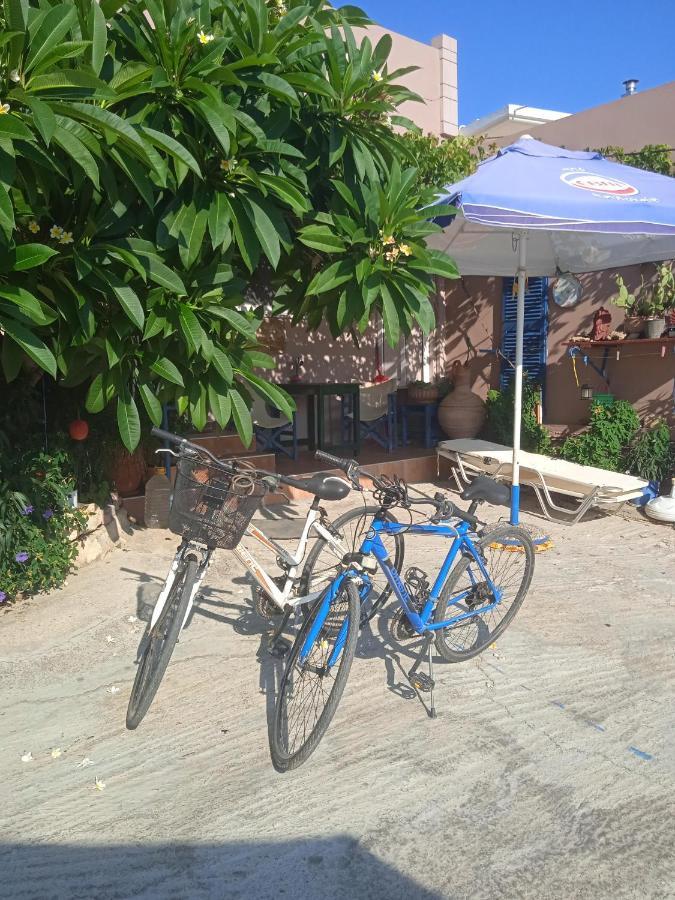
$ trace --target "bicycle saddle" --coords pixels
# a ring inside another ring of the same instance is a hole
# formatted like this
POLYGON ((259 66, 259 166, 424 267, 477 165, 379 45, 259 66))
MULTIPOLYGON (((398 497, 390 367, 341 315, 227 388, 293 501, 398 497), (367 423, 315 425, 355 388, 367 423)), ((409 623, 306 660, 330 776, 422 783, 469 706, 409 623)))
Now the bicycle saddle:
POLYGON ((336 501, 342 499, 348 495, 352 489, 350 483, 338 476, 324 473, 318 473, 308 478, 296 478, 289 476, 283 476, 282 482, 327 501, 336 501))
POLYGON ((488 476, 481 475, 476 477, 468 487, 466 487, 460 496, 463 500, 484 502, 485 501, 494 505, 509 505, 510 501, 510 489, 505 485, 496 481, 488 476))

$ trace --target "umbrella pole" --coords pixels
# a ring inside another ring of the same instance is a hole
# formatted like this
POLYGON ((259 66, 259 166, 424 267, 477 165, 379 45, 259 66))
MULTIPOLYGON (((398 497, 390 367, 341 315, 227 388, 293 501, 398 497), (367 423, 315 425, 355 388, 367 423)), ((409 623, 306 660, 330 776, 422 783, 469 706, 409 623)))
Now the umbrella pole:
POLYGON ((526 267, 527 232, 519 232, 518 237, 518 248, 519 254, 517 275, 518 279, 516 331, 515 375, 514 382, 514 418, 513 441, 511 504, 511 523, 517 525, 519 521, 520 491, 519 459, 520 451, 522 407, 523 357, 526 267))

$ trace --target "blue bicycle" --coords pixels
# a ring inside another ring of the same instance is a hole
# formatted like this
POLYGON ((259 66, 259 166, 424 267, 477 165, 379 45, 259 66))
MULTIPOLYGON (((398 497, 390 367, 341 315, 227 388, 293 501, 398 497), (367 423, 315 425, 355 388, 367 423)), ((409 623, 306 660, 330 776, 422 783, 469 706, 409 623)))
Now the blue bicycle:
POLYGON ((441 492, 431 497, 397 479, 389 479, 366 472, 353 460, 343 459, 318 451, 316 456, 343 470, 358 490, 361 475, 371 479, 379 509, 358 551, 345 555, 340 572, 311 609, 290 650, 280 684, 270 736, 272 761, 281 772, 300 766, 317 747, 331 721, 344 690, 356 648, 362 599, 369 596, 373 576, 380 570, 401 606, 392 619, 392 634, 401 641, 423 636, 424 646, 409 674, 410 683, 419 691, 431 692, 430 715, 434 718, 432 641, 443 661, 461 662, 479 654, 504 632, 522 604, 531 583, 535 554, 531 539, 523 528, 503 523, 488 531, 474 513, 481 502, 508 506, 509 489, 488 477, 478 476, 461 496, 471 502, 468 511, 461 511, 441 492), (404 534, 443 536, 452 542, 433 584, 422 570, 411 566, 401 578, 381 537, 404 534), (427 521, 407 524, 392 520, 388 511, 395 507, 409 510, 424 504, 434 507, 427 521), (425 654, 429 664, 429 676, 418 671, 425 654))

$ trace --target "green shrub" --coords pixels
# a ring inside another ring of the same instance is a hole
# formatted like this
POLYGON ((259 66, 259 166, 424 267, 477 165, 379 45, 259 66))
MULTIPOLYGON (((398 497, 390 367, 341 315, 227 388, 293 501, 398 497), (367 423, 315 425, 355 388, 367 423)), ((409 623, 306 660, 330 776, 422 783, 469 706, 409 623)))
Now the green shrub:
MULTIPOLYGON (((509 446, 513 444, 513 430, 514 386, 513 382, 504 390, 489 390, 486 403, 487 416, 484 431, 485 439, 509 446)), ((552 444, 550 435, 546 428, 537 421, 535 409, 539 400, 540 388, 525 377, 523 384, 521 430, 521 446, 523 450, 545 454, 552 453, 552 444)))
POLYGON ((660 420, 651 427, 642 428, 633 438, 625 452, 625 466, 633 474, 650 481, 660 482, 670 474, 675 463, 671 442, 670 430, 666 422, 660 420))
POLYGON ((30 594, 51 589, 62 584, 77 554, 77 543, 71 539, 86 521, 84 515, 69 505, 68 497, 74 486, 71 459, 64 452, 48 453, 41 451, 23 454, 16 460, 16 452, 6 443, 0 449, 0 601, 4 602, 20 593, 30 594))
POLYGON ((613 471, 625 471, 624 452, 638 430, 640 423, 637 414, 629 402, 616 400, 609 406, 594 404, 591 409, 588 431, 583 434, 569 438, 565 441, 560 449, 560 456, 564 459, 586 465, 613 471))

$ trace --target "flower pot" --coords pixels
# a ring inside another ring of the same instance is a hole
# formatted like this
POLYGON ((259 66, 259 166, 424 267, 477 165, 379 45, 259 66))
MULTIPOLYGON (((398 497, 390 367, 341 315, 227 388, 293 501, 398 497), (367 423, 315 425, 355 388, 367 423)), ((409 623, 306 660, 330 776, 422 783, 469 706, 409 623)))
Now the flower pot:
POLYGON ((646 325, 646 334, 647 338, 656 339, 660 337, 665 329, 665 318, 655 318, 651 319, 647 319, 645 323, 646 325))
POLYGON ((413 403, 429 403, 437 401, 439 396, 439 389, 437 385, 410 385, 408 388, 408 402, 413 403))
POLYGON ((643 335, 645 328, 645 318, 638 316, 626 316, 624 320, 624 332, 630 337, 640 337, 643 335))
POLYGON ((452 366, 452 379, 454 383, 454 390, 447 395, 439 405, 438 414, 439 426, 450 439, 473 438, 480 432, 485 416, 485 403, 471 389, 472 379, 468 363, 463 365, 457 361, 452 366))
POLYGON ((109 476, 121 496, 127 496, 134 495, 138 490, 144 479, 146 468, 143 448, 138 448, 131 454, 121 447, 113 456, 109 469, 109 476))

